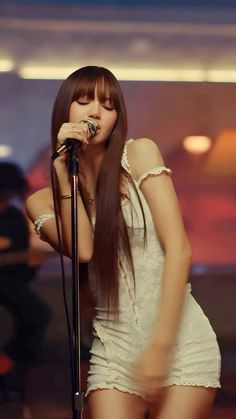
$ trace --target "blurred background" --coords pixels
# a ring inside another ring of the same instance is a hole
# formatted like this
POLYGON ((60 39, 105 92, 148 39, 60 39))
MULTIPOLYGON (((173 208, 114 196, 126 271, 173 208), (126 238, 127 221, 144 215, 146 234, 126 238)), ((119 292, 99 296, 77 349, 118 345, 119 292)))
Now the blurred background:
MULTIPOLYGON (((75 69, 88 64, 101 65, 110 68, 121 82, 127 105, 129 120, 129 138, 147 136, 156 141, 162 152, 167 166, 173 170, 173 178, 193 252, 193 258, 190 276, 194 295, 208 316, 217 334, 223 358, 222 375, 222 388, 219 392, 211 418, 236 418, 236 303, 236 55, 236 0, 182 0, 145 0, 80 0, 34 0, 1 0, 0 7, 0 162, 13 162, 18 164, 26 175, 31 192, 49 184, 50 124, 52 105, 61 82, 75 69)), ((23 418, 65 419, 70 417, 70 384, 66 326, 62 302, 59 260, 47 245, 39 241, 32 231, 29 244, 39 257, 37 273, 31 286, 51 308, 52 315, 44 345, 41 364, 30 369, 25 382, 25 398, 22 411, 22 403, 9 402, 0 404, 0 418, 23 418)), ((4 307, 0 308, 1 347, 10 332, 12 319, 4 307)), ((85 371, 88 352, 86 344, 82 352, 85 371)))

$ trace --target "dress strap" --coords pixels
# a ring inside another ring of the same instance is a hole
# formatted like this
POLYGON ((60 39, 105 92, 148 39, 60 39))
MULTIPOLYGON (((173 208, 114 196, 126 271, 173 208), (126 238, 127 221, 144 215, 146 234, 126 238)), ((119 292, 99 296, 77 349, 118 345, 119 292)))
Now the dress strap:
POLYGON ((147 177, 151 176, 155 176, 159 175, 164 172, 170 175, 172 174, 172 170, 164 166, 158 166, 160 167, 156 167, 152 169, 151 169, 143 174, 137 179, 137 184, 139 188, 141 184, 147 177))

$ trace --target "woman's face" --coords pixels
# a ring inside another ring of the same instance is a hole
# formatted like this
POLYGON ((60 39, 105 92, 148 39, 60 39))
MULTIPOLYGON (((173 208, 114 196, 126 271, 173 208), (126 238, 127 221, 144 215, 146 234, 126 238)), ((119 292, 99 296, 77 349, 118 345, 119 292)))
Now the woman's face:
POLYGON ((96 122, 97 127, 97 131, 95 136, 89 140, 89 143, 94 144, 102 143, 108 139, 115 125, 117 118, 117 112, 111 103, 108 96, 103 103, 100 102, 97 95, 97 89, 95 88, 94 98, 90 99, 85 96, 80 98, 72 103, 70 108, 69 119, 70 122, 78 122, 85 119, 90 119, 96 122))

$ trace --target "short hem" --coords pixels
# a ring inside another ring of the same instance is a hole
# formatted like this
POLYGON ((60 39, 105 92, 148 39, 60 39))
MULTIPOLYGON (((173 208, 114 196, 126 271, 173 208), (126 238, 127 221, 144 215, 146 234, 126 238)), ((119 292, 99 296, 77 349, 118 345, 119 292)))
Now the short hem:
MULTIPOLYGON (((221 388, 221 386, 219 382, 205 383, 200 382, 188 381, 181 382, 177 380, 173 380, 164 384, 164 387, 168 387, 176 385, 176 386, 193 387, 217 388, 221 388)), ((143 398, 144 397, 142 393, 134 390, 126 389, 124 387, 114 384, 107 385, 103 384, 97 384, 99 385, 94 385, 89 388, 86 392, 85 397, 87 397, 88 396, 90 392, 98 390, 104 390, 113 389, 138 396, 143 398)))
POLYGON ((91 386, 86 392, 85 395, 86 398, 92 391, 100 390, 104 390, 115 389, 119 391, 124 392, 129 394, 134 395, 141 397, 143 397, 142 393, 134 390, 126 389, 124 387, 114 384, 107 385, 103 384, 91 386))
POLYGON ((186 382, 174 381, 172 382, 166 382, 168 383, 164 384, 164 387, 168 387, 173 385, 180 386, 197 387, 214 388, 221 388, 221 386, 219 382, 205 383, 201 382, 185 381, 186 382))

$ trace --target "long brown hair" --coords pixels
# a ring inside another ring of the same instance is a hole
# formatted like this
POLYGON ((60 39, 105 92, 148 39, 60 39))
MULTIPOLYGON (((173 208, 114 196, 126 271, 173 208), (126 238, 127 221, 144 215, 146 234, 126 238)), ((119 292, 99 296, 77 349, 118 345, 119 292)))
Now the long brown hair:
MULTIPOLYGON (((107 141, 107 146, 105 155, 100 170, 96 187, 96 221, 94 239, 94 248, 93 261, 98 287, 112 311, 117 312, 119 300, 119 251, 121 247, 129 263, 134 276, 134 270, 128 234, 121 208, 120 189, 120 181, 123 170, 121 166, 121 160, 127 135, 127 115, 123 95, 119 83, 111 72, 103 67, 92 66, 88 66, 80 69, 71 74, 64 82, 61 87, 56 98, 52 115, 52 123, 51 127, 53 152, 55 151, 57 143, 57 134, 62 124, 69 121, 69 113, 72 102, 86 95, 90 99, 94 98, 95 87, 97 87, 98 97, 101 103, 105 101, 105 97, 109 94, 110 100, 117 112, 117 120, 109 139, 107 141)), ((90 212, 85 198, 86 192, 81 184, 82 192, 81 194, 87 211, 90 212)))

